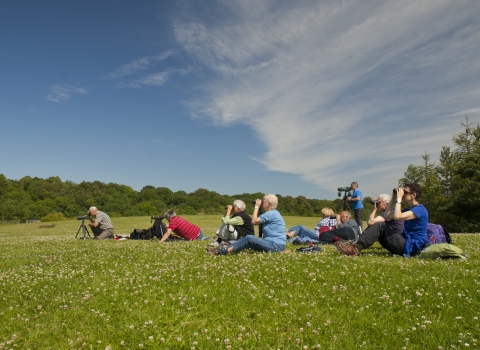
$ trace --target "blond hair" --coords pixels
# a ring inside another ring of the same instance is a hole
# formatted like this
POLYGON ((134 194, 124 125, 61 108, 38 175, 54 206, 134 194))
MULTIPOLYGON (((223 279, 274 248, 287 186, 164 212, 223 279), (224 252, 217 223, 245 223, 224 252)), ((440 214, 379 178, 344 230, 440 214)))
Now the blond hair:
POLYGON ((334 215, 334 211, 330 208, 328 207, 321 209, 321 213, 326 217, 328 217, 334 215))

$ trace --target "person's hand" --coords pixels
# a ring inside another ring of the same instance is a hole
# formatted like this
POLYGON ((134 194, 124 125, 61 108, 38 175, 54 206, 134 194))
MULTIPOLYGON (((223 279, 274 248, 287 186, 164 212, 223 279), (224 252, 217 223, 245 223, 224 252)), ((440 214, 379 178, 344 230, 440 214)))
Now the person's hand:
POLYGON ((347 200, 349 202, 351 202, 351 197, 348 197, 347 200))
POLYGON ((376 211, 377 209, 377 201, 374 201, 372 205, 372 210, 376 211))
POLYGON ((400 200, 402 200, 403 196, 404 196, 404 192, 403 188, 397 188, 397 198, 400 200))
POLYGON ((260 199, 256 199, 256 201, 255 206, 259 208, 260 208, 262 204, 262 200, 260 199))
POLYGON ((232 210, 233 206, 231 205, 227 205, 227 210, 230 211, 232 210))
POLYGON ((395 200, 397 196, 397 194, 398 188, 394 188, 392 191, 392 201, 396 201, 395 200))

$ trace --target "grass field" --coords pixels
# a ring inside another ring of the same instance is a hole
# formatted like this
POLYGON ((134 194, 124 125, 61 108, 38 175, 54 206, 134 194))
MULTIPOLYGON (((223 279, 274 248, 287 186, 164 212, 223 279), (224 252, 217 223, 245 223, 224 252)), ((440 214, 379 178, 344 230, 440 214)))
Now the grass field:
MULTIPOLYGON (((465 261, 449 261, 410 259, 387 256, 386 251, 375 245, 356 258, 341 256, 333 246, 323 246, 323 252, 308 255, 295 252, 296 246, 288 246, 293 252, 277 254, 254 254, 250 252, 220 257, 207 255, 204 248, 208 242, 175 242, 162 245, 148 241, 103 241, 74 239, 80 221, 55 222, 55 227, 40 228, 41 224, 0 225, 0 349, 334 349, 453 349, 478 347, 480 334, 480 235, 455 234, 452 239, 470 258, 465 261)), ((113 218, 116 233, 129 233, 135 228, 148 228, 151 224, 147 217, 113 218)), ((186 216, 188 220, 202 227, 206 235, 211 237, 220 224, 220 216, 186 216)), ((314 228, 317 218, 284 217, 288 227, 299 224, 314 228)))

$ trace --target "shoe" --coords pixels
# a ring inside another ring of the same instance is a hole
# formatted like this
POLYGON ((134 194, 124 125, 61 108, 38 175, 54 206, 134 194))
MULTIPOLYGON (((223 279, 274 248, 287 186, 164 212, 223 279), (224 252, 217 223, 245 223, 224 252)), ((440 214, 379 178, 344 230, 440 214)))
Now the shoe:
POLYGON ((220 251, 221 250, 219 250, 215 248, 206 248, 206 252, 209 254, 214 255, 222 255, 220 251))
POLYGON ((359 252, 356 244, 352 244, 351 242, 343 242, 337 241, 335 244, 337 249, 343 254, 349 256, 355 256, 359 255, 359 252))
POLYGON ((210 247, 218 247, 219 245, 219 243, 215 241, 216 242, 212 242, 207 245, 210 247))
POLYGON ((296 249, 297 252, 304 253, 308 253, 321 252, 322 250, 321 248, 314 246, 311 246, 307 247, 296 249))

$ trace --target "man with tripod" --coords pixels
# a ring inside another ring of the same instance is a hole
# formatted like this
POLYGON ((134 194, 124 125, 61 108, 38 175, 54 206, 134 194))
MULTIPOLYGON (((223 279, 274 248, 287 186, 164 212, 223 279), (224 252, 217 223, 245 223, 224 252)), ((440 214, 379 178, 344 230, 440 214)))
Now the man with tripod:
POLYGON ((359 186, 357 182, 352 182, 351 185, 351 189, 353 192, 351 196, 347 199, 350 203, 350 205, 353 211, 355 220, 360 228, 360 230, 363 230, 362 217, 363 217, 364 207, 362 202, 363 198, 362 193, 358 188, 359 186))
POLYGON ((90 223, 88 224, 91 228, 92 232, 97 239, 114 239, 114 229, 110 217, 105 213, 100 211, 95 207, 93 206, 89 208, 89 217, 90 223))

